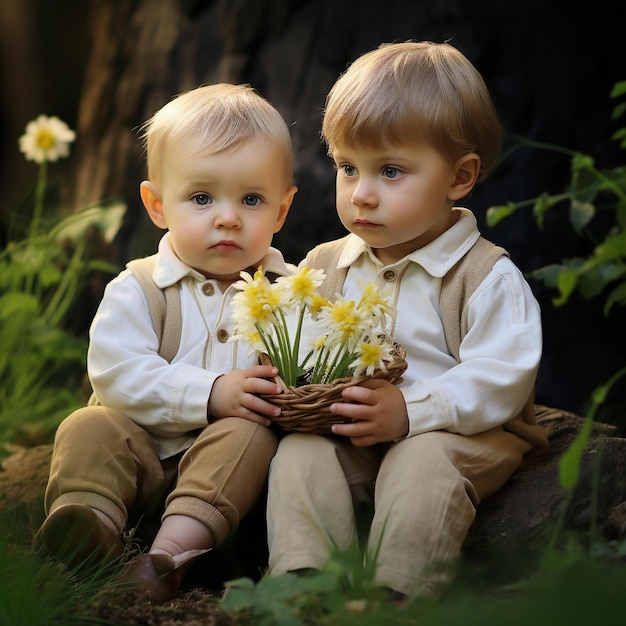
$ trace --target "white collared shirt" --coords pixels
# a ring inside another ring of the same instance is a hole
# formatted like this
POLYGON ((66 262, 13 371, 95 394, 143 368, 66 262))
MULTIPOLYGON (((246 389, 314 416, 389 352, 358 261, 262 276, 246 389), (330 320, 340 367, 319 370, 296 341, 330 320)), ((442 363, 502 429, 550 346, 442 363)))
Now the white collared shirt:
MULTIPOLYGON (((207 404, 215 380, 223 373, 256 364, 257 360, 246 345, 228 340, 233 333, 230 302, 236 291, 231 285, 223 294, 217 281, 208 279, 178 259, 166 233, 159 243, 157 263, 153 275, 156 284, 162 288, 179 282, 182 318, 179 350, 170 364, 158 354, 159 345, 143 290, 132 272, 126 269, 108 284, 91 326, 87 368, 93 388, 100 403, 123 413, 148 431, 155 441, 161 458, 165 458, 188 448, 201 428, 207 426, 207 404)), ((267 272, 286 275, 289 271, 280 252, 271 247, 261 263, 267 272)))
POLYGON ((454 225, 434 241, 397 262, 384 267, 360 238, 351 235, 340 257, 338 267, 349 267, 343 290, 343 296, 357 300, 365 283, 372 281, 388 292, 397 312, 392 335, 406 349, 408 366, 401 389, 407 404, 409 420, 409 436, 433 430, 442 429, 467 435, 474 434, 502 424, 518 414, 532 391, 540 362, 542 347, 541 317, 538 304, 522 274, 509 258, 503 257, 496 262, 490 273, 469 300, 469 331, 460 346, 460 364, 448 352, 439 311, 439 299, 443 277, 480 237, 475 218, 469 210, 459 208, 460 218, 454 225))

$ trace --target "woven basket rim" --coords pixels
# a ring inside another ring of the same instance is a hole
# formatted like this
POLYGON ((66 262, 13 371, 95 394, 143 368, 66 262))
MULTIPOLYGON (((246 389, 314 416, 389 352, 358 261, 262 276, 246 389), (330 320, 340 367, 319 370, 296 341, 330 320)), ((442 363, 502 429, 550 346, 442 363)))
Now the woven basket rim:
MULTIPOLYGON (((335 415, 330 411, 330 407, 334 402, 341 401, 342 391, 346 388, 359 385, 368 380, 377 379, 386 379, 396 385, 402 382, 402 375, 407 367, 404 349, 395 344, 396 348, 394 353, 392 362, 384 370, 380 369, 375 371, 372 375, 364 375, 342 378, 326 383, 311 383, 299 386, 287 386, 279 375, 273 379, 283 388, 283 392, 279 394, 260 394, 263 399, 281 408, 281 415, 270 418, 274 424, 285 431, 294 432, 302 432, 325 435, 331 434, 331 425, 338 423, 345 423, 346 420, 335 415)), ((265 356, 262 362, 271 364, 269 357, 265 356)))

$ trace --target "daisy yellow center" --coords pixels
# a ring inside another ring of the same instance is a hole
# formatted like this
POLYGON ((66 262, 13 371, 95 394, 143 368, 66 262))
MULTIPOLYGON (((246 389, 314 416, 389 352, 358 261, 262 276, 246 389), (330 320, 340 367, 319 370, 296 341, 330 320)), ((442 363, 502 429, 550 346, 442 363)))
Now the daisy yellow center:
POLYGON ((272 312, 270 307, 266 306, 263 302, 257 300, 252 302, 250 306, 250 314, 253 320, 257 322, 263 322, 267 320, 271 317, 272 312))
POLYGON ((38 147, 44 151, 48 151, 54 147, 55 143, 55 135, 47 128, 42 128, 37 132, 36 139, 36 143, 38 147))
POLYGON ((310 278, 305 275, 301 274, 293 278, 292 285, 293 293, 296 298, 300 300, 311 296, 315 288, 310 278))
POLYGON ((353 301, 347 301, 349 302, 336 303, 331 310, 332 319, 336 325, 345 336, 351 336, 358 331, 361 321, 355 310, 353 301))
POLYGON ((381 358, 382 352, 382 348, 379 344, 365 343, 360 344, 360 359, 365 368, 378 364, 381 358))
POLYGON ((309 309, 312 315, 316 315, 319 314, 323 307, 328 306, 329 304, 328 300, 318 295, 314 295, 311 300, 311 303, 309 309))

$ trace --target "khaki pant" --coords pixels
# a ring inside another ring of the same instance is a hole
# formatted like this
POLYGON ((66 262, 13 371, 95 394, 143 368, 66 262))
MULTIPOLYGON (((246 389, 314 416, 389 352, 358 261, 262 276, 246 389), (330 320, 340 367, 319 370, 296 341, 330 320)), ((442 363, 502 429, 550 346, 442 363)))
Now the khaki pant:
POLYGON ((130 514, 159 513, 165 500, 164 517, 175 514, 187 515, 201 521, 211 530, 217 545, 224 541, 237 527, 241 518, 247 513, 264 489, 269 464, 277 446, 276 435, 267 428, 247 420, 236 418, 220 419, 198 432, 198 437, 185 453, 162 461, 158 457, 155 446, 146 431, 124 415, 102 406, 80 408, 62 422, 56 433, 49 480, 45 495, 45 507, 47 515, 63 504, 82 503, 100 510, 110 517, 121 532, 125 531, 130 514))
POLYGON ((283 439, 271 464, 267 510, 271 576, 306 568, 322 568, 334 549, 349 549, 358 543, 360 514, 369 507, 367 552, 376 557, 376 582, 409 595, 432 593, 450 580, 451 571, 442 566, 452 564, 459 555, 479 502, 502 486, 519 466, 530 445, 515 435, 498 428, 473 436, 464 436, 444 431, 434 431, 407 438, 393 444, 359 448, 342 439, 292 433, 283 439))

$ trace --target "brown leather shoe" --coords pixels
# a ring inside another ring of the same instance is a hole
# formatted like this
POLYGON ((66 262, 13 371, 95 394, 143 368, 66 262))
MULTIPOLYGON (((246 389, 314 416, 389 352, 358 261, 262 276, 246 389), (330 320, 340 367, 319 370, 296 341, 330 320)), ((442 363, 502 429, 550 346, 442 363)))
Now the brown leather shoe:
POLYGON ((67 504, 56 509, 44 522, 39 532, 40 537, 48 553, 61 561, 70 569, 77 569, 81 571, 103 568, 121 558, 124 553, 124 545, 120 536, 103 523, 94 511, 89 506, 80 504, 67 504))
POLYGON ((127 564, 122 571, 120 577, 120 589, 132 592, 138 599, 155 603, 163 603, 173 599, 177 596, 181 582, 181 574, 173 558, 167 554, 158 553, 154 554, 143 554, 127 564))

